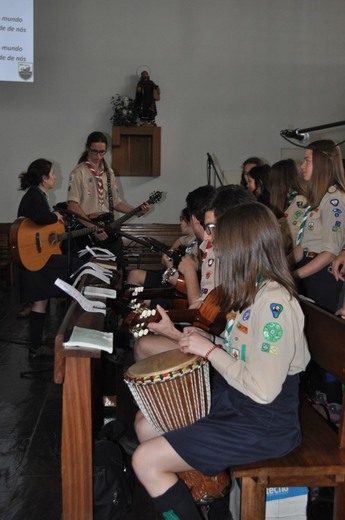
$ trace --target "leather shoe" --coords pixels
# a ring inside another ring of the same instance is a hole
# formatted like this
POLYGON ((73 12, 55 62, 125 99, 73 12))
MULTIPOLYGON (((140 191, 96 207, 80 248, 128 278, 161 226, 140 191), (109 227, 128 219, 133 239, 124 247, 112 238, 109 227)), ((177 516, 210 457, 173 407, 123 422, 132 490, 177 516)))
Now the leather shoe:
POLYGON ((50 348, 46 346, 43 345, 35 349, 33 348, 29 349, 29 360, 48 358, 54 357, 54 349, 50 348))

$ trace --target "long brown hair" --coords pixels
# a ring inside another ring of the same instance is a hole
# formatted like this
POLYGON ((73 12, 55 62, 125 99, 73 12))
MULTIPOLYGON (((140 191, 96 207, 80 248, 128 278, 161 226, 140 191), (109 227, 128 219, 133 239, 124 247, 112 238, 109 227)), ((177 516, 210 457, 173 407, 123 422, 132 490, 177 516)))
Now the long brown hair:
POLYGON ((345 179, 341 151, 334 141, 330 140, 320 140, 310 143, 306 148, 312 150, 312 154, 313 167, 311 179, 307 184, 307 191, 306 195, 308 203, 312 208, 319 206, 321 200, 331 186, 335 185, 340 191, 345 192, 345 179))
POLYGON ((226 311, 230 310, 241 311, 252 304, 259 289, 261 280, 272 280, 277 282, 285 288, 292 296, 296 296, 296 292, 294 282, 289 270, 284 249, 280 227, 272 211, 261 203, 247 203, 234 207, 221 216, 217 222, 214 244, 219 263, 219 274, 222 292, 222 308, 226 311))
MULTIPOLYGON (((107 149, 108 144, 106 136, 101 132, 97 131, 95 131, 88 135, 86 143, 84 152, 83 152, 78 161, 78 165, 79 164, 86 161, 87 160, 90 148, 93 143, 101 143, 105 144, 107 149)), ((102 158, 101 162, 105 171, 107 172, 109 168, 104 158, 102 158)))
POLYGON ((281 218, 289 205, 288 196, 293 193, 305 196, 306 192, 306 185, 296 162, 292 159, 284 159, 286 160, 281 160, 272 165, 269 174, 270 206, 272 210, 278 218, 281 218))

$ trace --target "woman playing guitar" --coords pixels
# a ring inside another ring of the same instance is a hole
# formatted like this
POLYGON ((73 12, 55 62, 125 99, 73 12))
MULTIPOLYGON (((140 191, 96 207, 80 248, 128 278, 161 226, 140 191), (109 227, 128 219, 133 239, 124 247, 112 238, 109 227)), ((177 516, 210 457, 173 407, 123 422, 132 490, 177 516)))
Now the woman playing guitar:
MULTIPOLYGON (((46 308, 49 298, 58 297, 64 294, 54 283, 57 277, 66 280, 69 267, 73 271, 83 263, 79 260, 72 257, 70 267, 66 255, 53 254, 41 269, 34 271, 19 266, 19 277, 20 297, 22 302, 34 302, 29 316, 30 330, 30 341, 29 358, 33 359, 45 356, 53 356, 53 350, 42 345, 42 340, 46 308)), ((56 178, 53 167, 51 162, 45 159, 38 159, 31 163, 27 171, 20 175, 20 189, 26 191, 19 205, 18 212, 18 217, 26 217, 36 224, 41 225, 47 225, 62 221, 62 215, 57 211, 51 211, 47 197, 48 191, 54 188, 56 178)))
MULTIPOLYGON (((201 286, 202 293, 197 302, 189 306, 189 309, 201 309, 202 313, 209 313, 209 308, 213 306, 214 302, 209 307, 209 303, 205 306, 205 300, 215 287, 214 266, 214 257, 212 243, 217 220, 221 216, 228 210, 239 204, 248 202, 255 201, 254 197, 249 191, 238 185, 220 186, 208 201, 204 203, 204 214, 198 215, 203 223, 203 228, 199 222, 196 228, 197 232, 203 240, 202 245, 205 253, 203 258, 201 286), (207 291, 202 289, 207 287, 207 291)), ((135 359, 138 361, 156 353, 175 349, 182 333, 174 325, 167 314, 162 308, 158 308, 159 313, 161 314, 163 319, 157 323, 150 323, 147 328, 156 334, 154 335, 143 336, 135 343, 134 350, 135 359)))

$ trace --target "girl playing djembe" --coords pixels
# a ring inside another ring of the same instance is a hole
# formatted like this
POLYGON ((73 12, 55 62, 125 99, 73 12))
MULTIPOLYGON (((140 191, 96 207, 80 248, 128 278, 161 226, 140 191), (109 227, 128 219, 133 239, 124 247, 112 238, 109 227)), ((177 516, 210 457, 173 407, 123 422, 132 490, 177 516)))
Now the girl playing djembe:
POLYGON ((139 412, 136 422, 136 432, 141 443, 133 455, 133 467, 139 479, 153 498, 156 507, 166 519, 194 520, 200 518, 198 510, 184 482, 178 478, 177 473, 195 469, 207 475, 214 475, 234 464, 248 463, 285 455, 299 445, 301 437, 298 415, 299 374, 305 369, 310 357, 303 331, 304 317, 296 298, 295 287, 286 262, 280 229, 275 217, 268 208, 258 203, 236 206, 218 219, 215 234, 215 246, 219 262, 219 273, 223 295, 222 308, 237 311, 236 319, 228 321, 223 344, 213 344, 200 329, 186 328, 179 343, 180 351, 202 356, 210 362, 215 370, 210 413, 189 426, 158 435, 139 412))

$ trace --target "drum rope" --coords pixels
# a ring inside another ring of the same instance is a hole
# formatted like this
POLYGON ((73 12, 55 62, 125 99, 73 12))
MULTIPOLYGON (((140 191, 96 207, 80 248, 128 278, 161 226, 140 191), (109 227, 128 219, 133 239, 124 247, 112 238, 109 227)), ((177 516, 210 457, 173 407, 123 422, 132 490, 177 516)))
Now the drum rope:
POLYGON ((186 426, 205 416, 209 412, 211 395, 209 377, 209 363, 202 362, 195 365, 179 369, 178 373, 169 372, 169 377, 164 379, 162 374, 159 379, 133 380, 125 380, 146 420, 157 430, 161 433, 186 426))

